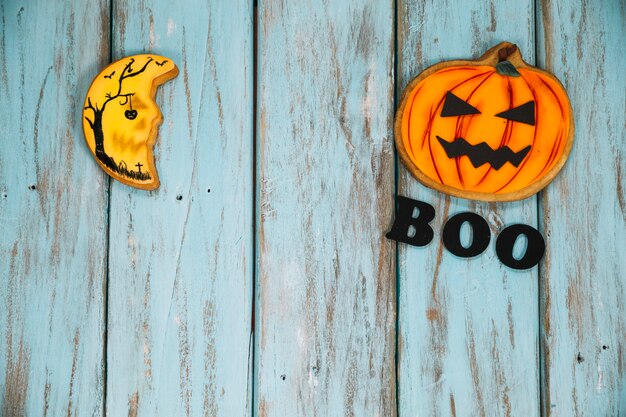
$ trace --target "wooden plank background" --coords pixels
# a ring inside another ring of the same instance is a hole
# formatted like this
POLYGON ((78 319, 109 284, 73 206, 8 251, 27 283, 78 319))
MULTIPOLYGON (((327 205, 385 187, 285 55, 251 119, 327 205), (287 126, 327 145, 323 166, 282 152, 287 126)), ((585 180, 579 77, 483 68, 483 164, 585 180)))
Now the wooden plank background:
POLYGON ((577 4, 544 2, 538 10, 538 63, 561 77, 572 102, 576 125, 576 141, 564 173, 540 197, 540 219, 543 232, 548 242, 547 257, 541 265, 541 319, 544 414, 554 416, 626 416, 626 237, 626 58, 618 55, 625 52, 623 40, 626 36, 626 3, 622 2, 613 6, 587 3, 577 4))
POLYGON ((621 0, 510 1, 392 0, 301 1, 253 0, 172 2, 113 0, 88 3, 7 0, 0 5, 0 416, 500 416, 626 416, 626 84, 626 4, 621 0), (576 139, 570 159, 560 176, 539 195, 516 203, 483 204, 444 196, 419 185, 395 158, 392 127, 397 98, 411 78, 437 61, 476 56, 503 39, 517 43, 527 61, 553 72, 565 84, 574 108, 576 139), (154 192, 136 191, 106 177, 90 155, 82 137, 80 109, 91 78, 113 58, 149 51, 173 58, 181 74, 158 91, 157 100, 165 117, 155 149, 162 187, 154 192), (444 250, 439 236, 445 219, 463 210, 482 214, 494 234, 510 223, 524 222, 540 229, 548 241, 546 256, 538 267, 521 273, 501 266, 492 244, 482 256, 463 261, 444 250), (382 237, 392 222, 395 194, 423 200, 436 206, 434 242, 422 249, 398 245, 382 237))
POLYGON ((8 1, 0 5, 0 229, 0 416, 21 416, 102 415, 106 380, 104 356, 105 329, 107 177, 90 160, 81 135, 81 115, 84 96, 93 75, 108 62, 108 3, 104 1, 71 4, 53 3, 43 1, 23 2, 8 1))
POLYGON ((393 110, 393 2, 349 0, 330 5, 314 0, 289 4, 281 1, 269 0, 259 2, 259 27, 257 183, 257 265, 256 406, 259 417, 326 415, 358 416, 371 415, 390 416, 395 414, 395 264, 393 243, 382 235, 393 215, 394 164, 391 125, 393 110))
POLYGON ((247 1, 198 2, 120 1, 113 4, 113 59, 147 50, 174 59, 181 73, 175 81, 164 85, 157 96, 165 121, 160 129, 157 161, 163 187, 153 192, 141 192, 112 181, 110 201, 107 378, 107 413, 112 416, 238 416, 249 415, 252 354, 251 316, 253 289, 252 285, 253 203, 253 49, 252 4, 247 1))
MULTIPOLYGON (((516 271, 503 266, 495 254, 494 236, 505 226, 516 222, 537 226, 536 196, 514 203, 479 203, 442 195, 419 184, 405 168, 400 166, 398 193, 434 204, 437 215, 432 223, 435 233, 434 241, 424 249, 398 245, 399 277, 398 379, 400 416, 539 416, 538 293, 537 268, 524 271, 516 271), (491 243, 483 255, 470 259, 458 258, 445 250, 440 236, 445 219, 464 211, 479 213, 489 224, 492 236, 491 243)), ((459 59, 469 56, 477 57, 499 41, 508 40, 519 46, 528 63, 534 62, 533 26, 534 18, 532 2, 520 0, 492 2, 487 8, 482 1, 399 1, 398 26, 398 97, 405 85, 422 70, 442 60, 459 59)))

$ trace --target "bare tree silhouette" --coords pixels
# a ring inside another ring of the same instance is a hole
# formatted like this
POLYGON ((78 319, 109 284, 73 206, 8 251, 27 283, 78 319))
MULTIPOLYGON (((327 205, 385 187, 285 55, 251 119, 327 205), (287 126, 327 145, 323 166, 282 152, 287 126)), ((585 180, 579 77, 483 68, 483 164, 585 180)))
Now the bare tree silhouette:
MULTIPOLYGON (((120 98, 125 98, 127 102, 130 96, 134 95, 134 92, 122 92, 123 88, 123 81, 128 78, 134 77, 144 72, 153 59, 149 56, 146 62, 138 71, 133 71, 134 58, 131 58, 122 71, 118 79, 118 89, 115 94, 109 93, 104 94, 106 99, 100 108, 97 103, 93 105, 90 97, 87 98, 88 104, 84 109, 93 111, 94 115, 92 120, 85 116, 85 118, 93 131, 95 143, 95 153, 97 158, 112 171, 127 177, 135 179, 144 180, 151 179, 150 172, 140 172, 128 171, 126 164, 123 160, 118 164, 106 153, 104 145, 104 135, 102 123, 103 115, 107 105, 110 101, 120 98)), ((110 75, 105 77, 110 78, 115 72, 110 75)))

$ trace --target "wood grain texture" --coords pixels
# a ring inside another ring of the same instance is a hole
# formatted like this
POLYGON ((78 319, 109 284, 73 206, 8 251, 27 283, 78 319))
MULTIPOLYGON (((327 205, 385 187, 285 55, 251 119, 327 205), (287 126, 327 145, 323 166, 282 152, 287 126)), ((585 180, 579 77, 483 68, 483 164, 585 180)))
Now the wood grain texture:
POLYGON ((259 4, 257 68, 254 64, 253 0, 172 2, 109 0, 86 2, 0 1, 0 416, 260 416, 493 416, 610 417, 626 415, 626 124, 626 65, 623 42, 626 37, 626 6, 622 0, 537 2, 530 0, 397 0, 348 0, 340 2, 261 0, 259 4), (423 69, 441 60, 473 58, 504 39, 518 44, 527 63, 546 69, 560 78, 571 97, 577 133, 572 154, 562 173, 537 197, 514 203, 478 203, 447 197, 421 186, 398 162, 398 193, 436 205, 435 238, 425 249, 398 245, 383 238, 393 219, 394 176, 393 129, 394 96, 423 69), (164 115, 155 150, 162 186, 154 192, 138 191, 108 180, 91 157, 82 137, 80 113, 91 78, 108 63, 111 47, 114 59, 141 52, 160 53, 177 61, 181 75, 160 89, 156 99, 164 115), (547 239, 547 254, 540 267, 521 273, 502 266, 495 254, 495 232, 518 221, 538 227, 547 239), (477 212, 487 219, 492 231, 492 243, 482 256, 465 261, 446 252, 440 238, 444 220, 461 211, 477 212), (394 28, 397 22, 397 81, 394 85, 394 28), (254 103, 253 71, 258 77, 258 103, 254 103))
POLYGON ((259 41, 257 167, 258 271, 255 398, 258 416, 396 416, 394 359, 395 345, 395 245, 383 236, 393 217, 394 168, 392 132, 393 100, 393 1, 291 2, 264 0, 259 2, 259 41))
POLYGON ((153 192, 135 190, 112 182, 110 221, 107 412, 110 416, 250 416, 251 345, 253 216, 253 52, 252 1, 212 2, 148 2, 117 1, 113 11, 113 41, 115 58, 140 52, 152 52, 172 58, 181 70, 179 77, 161 87, 156 98, 164 116, 155 151, 162 186, 153 192))
MULTIPOLYGON (((495 254, 495 234, 511 223, 523 223, 537 227, 536 196, 516 203, 478 203, 446 196, 420 185, 402 165, 399 170, 398 194, 430 203, 436 207, 436 216, 432 224, 436 234, 433 243, 423 248, 398 245, 399 271, 399 312, 398 357, 399 415, 405 416, 539 416, 538 299, 537 268, 526 271, 514 271, 502 265, 495 254), (457 258, 444 249, 441 238, 442 227, 446 218, 463 211, 478 213, 487 220, 492 233, 491 244, 481 256, 469 260, 457 258)), ((498 43, 507 40, 518 45, 525 61, 532 65, 534 61, 534 17, 532 1, 421 1, 404 0, 398 2, 398 76, 397 91, 398 95, 408 82, 427 67, 443 60, 476 58, 498 43)))
POLYGON ((108 59, 108 1, 98 1, 85 4, 72 2, 11 1, 0 3, 0 415, 4 417, 39 416, 103 416, 103 398, 104 284, 105 280, 107 180, 93 160, 83 142, 80 116, 84 94, 88 88, 91 74, 108 59))
POLYGON ((543 387, 543 407, 545 416, 626 416, 626 264, 626 138, 624 116, 626 112, 626 61, 624 57, 624 40, 626 36, 626 3, 618 0, 604 2, 570 1, 560 4, 544 2, 539 9, 538 55, 540 63, 562 79, 571 98, 576 124, 576 137, 572 154, 563 172, 545 192, 540 205, 543 232, 549 243, 545 261, 541 270, 542 307, 543 387))

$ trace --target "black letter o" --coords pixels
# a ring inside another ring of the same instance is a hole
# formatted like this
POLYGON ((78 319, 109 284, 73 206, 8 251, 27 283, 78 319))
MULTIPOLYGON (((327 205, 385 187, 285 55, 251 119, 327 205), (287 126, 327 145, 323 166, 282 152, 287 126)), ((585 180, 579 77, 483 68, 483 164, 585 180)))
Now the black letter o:
POLYGON ((486 249, 489 244, 491 235, 489 227, 486 221, 480 216, 474 213, 468 212, 464 212, 456 215, 450 218, 445 225, 443 229, 443 242, 446 249, 456 256, 467 258, 479 255, 486 249), (461 243, 460 238, 460 230, 463 223, 469 222, 472 229, 472 241, 469 247, 465 248, 461 243))
POLYGON ((496 252, 500 261, 507 266, 514 269, 522 270, 531 268, 538 264, 545 252, 545 242, 542 236, 537 230, 530 226, 523 224, 516 224, 507 227, 501 231, 496 241, 496 252), (513 247, 518 237, 522 234, 526 236, 528 241, 527 248, 522 258, 518 260, 513 257, 513 247))

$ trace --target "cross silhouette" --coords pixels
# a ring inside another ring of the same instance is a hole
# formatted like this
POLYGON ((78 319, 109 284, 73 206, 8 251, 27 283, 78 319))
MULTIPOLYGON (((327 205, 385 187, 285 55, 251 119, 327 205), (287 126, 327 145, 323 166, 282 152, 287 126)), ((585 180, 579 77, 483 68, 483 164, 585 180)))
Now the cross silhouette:
POLYGON ((139 163, 138 162, 135 166, 139 167, 138 168, 139 173, 141 173, 141 166, 143 166, 143 164, 139 163))

